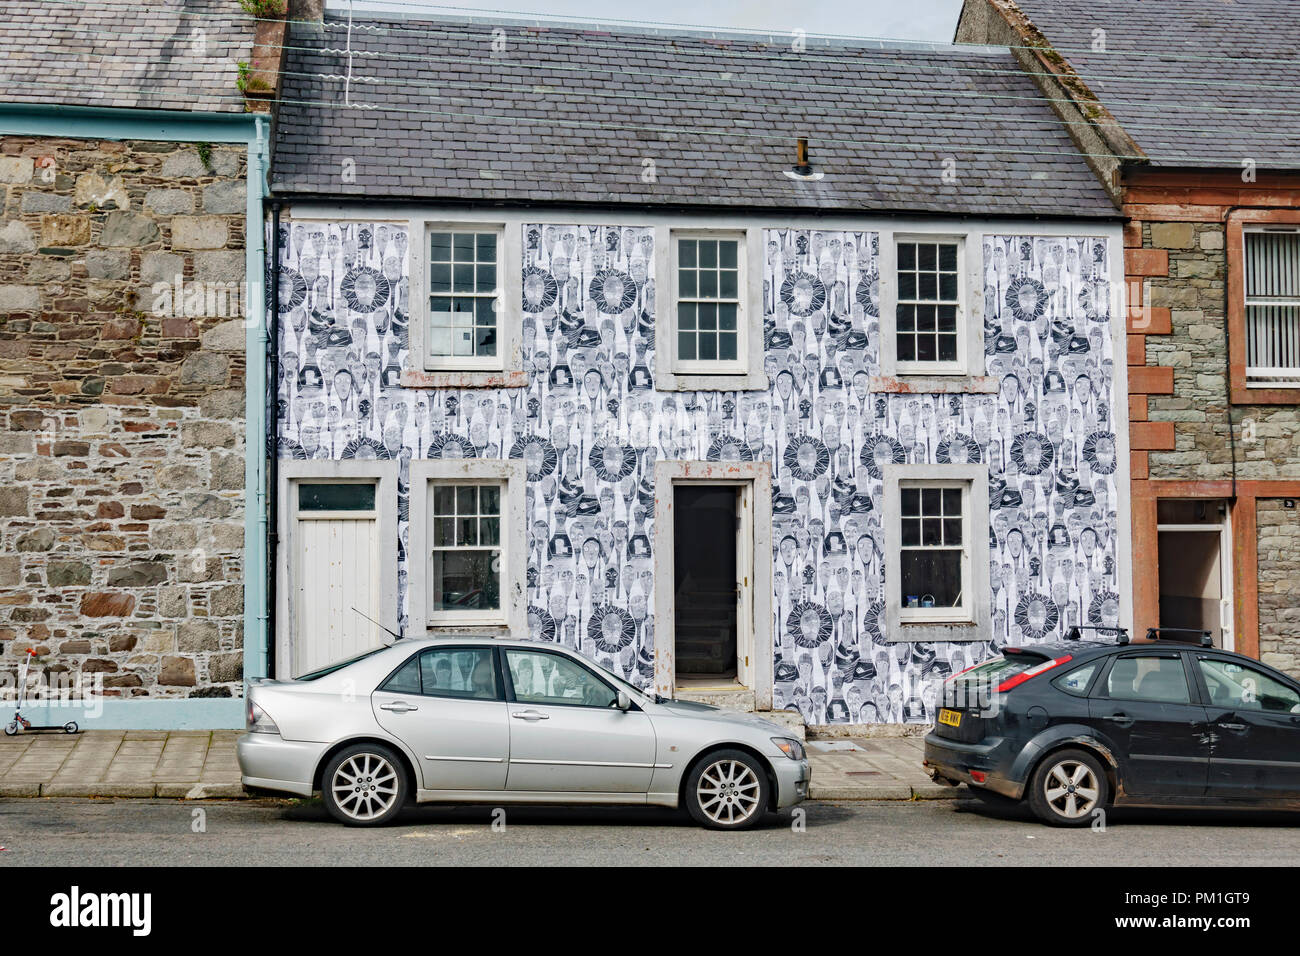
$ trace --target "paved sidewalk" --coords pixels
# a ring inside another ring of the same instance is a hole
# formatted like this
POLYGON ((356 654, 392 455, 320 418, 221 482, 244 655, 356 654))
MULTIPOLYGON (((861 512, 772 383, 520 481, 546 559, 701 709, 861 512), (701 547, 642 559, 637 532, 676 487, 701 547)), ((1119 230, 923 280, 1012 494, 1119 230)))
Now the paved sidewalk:
POLYGON ((207 798, 245 796, 235 755, 235 741, 240 731, 104 731, 68 735, 61 733, 32 733, 0 738, 0 797, 68 796, 207 798))
MULTIPOLYGON (((217 731, 88 731, 81 734, 37 733, 0 738, 0 797, 89 797, 236 798, 248 796, 241 785, 234 744, 240 731, 217 731)), ((916 736, 809 740, 806 745, 813 768, 811 798, 845 800, 867 799, 902 800, 950 797, 958 790, 932 784, 921 768, 922 740, 916 736)))

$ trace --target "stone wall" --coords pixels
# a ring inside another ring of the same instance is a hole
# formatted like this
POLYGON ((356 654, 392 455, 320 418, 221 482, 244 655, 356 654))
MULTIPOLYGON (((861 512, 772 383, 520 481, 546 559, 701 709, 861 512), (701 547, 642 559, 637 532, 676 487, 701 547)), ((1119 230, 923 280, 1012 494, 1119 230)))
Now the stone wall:
MULTIPOLYGON (((1174 449, 1149 451, 1149 476, 1154 479, 1223 480, 1232 478, 1232 445, 1229 434, 1224 335, 1226 264, 1224 227, 1221 222, 1143 222, 1143 249, 1167 252, 1168 275, 1148 278, 1148 303, 1156 310, 1168 309, 1170 333, 1145 335, 1146 365, 1173 368, 1173 395, 1148 395, 1148 420, 1174 423, 1174 449)), ((1300 431, 1297 427, 1297 405, 1235 406, 1230 409, 1235 428, 1237 475, 1239 480, 1294 478, 1300 476, 1300 431)))
POLYGON ((1300 507, 1286 507, 1286 499, 1262 499, 1257 500, 1259 636, 1261 660, 1294 676, 1300 676, 1300 641, 1296 638, 1300 629, 1300 507))
POLYGON ((33 646, 53 673, 102 675, 106 694, 127 697, 238 696, 242 677, 242 552, 244 501, 244 329, 241 300, 245 261, 244 150, 198 144, 93 141, 0 137, 0 556, 0 675, 12 673, 20 656, 33 646))

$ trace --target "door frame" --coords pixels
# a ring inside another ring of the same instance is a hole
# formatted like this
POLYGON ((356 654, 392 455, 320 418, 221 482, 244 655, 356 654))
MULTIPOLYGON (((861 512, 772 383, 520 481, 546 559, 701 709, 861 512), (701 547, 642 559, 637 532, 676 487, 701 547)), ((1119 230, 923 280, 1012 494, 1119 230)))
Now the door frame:
POLYGON ((370 479, 376 482, 376 515, 381 553, 379 587, 380 591, 379 622, 397 632, 399 620, 398 598, 397 493, 399 462, 391 460, 301 460, 286 459, 279 462, 277 543, 275 556, 276 592, 276 614, 274 678, 291 679, 296 658, 296 603, 291 597, 296 593, 297 509, 293 491, 301 481, 348 482, 370 479))
MULTIPOLYGON (((1223 645, 1222 650, 1235 651, 1236 637, 1234 619, 1234 576, 1232 521, 1232 509, 1229 504, 1221 520, 1213 523, 1207 522, 1198 524, 1156 523, 1157 561, 1160 534, 1167 532, 1211 534, 1217 533, 1219 539, 1220 611, 1221 618, 1219 638, 1223 645)), ((1157 574, 1157 594, 1159 594, 1159 579, 1157 574)))
MULTIPOLYGON (((679 484, 731 485, 747 490, 745 522, 751 532, 747 556, 737 553, 737 570, 742 579, 742 594, 738 609, 737 654, 750 656, 751 684, 746 686, 754 692, 756 710, 770 710, 772 705, 775 637, 768 632, 772 619, 772 560, 771 465, 764 462, 657 461, 655 465, 654 562, 655 597, 654 668, 654 690, 661 695, 671 696, 675 689, 675 604, 672 584, 675 580, 674 553, 674 487, 679 484)), ((738 660, 737 679, 742 671, 738 660)))

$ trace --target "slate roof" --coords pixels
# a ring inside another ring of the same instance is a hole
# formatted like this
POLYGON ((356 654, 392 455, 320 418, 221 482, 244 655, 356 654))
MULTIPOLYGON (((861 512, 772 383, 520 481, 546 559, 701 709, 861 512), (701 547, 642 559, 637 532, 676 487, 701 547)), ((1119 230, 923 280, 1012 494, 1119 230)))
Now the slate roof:
POLYGON ((238 61, 250 61, 255 21, 242 11, 237 0, 7 0, 0 8, 0 102, 244 113, 244 100, 236 86, 238 61))
POLYGON ((468 201, 576 202, 849 210, 886 210, 975 215, 1114 216, 1115 210, 1057 118, 1005 49, 923 45, 813 47, 794 53, 789 36, 762 42, 754 38, 644 32, 609 33, 555 25, 504 28, 505 50, 493 52, 493 24, 386 16, 353 23, 350 84, 347 18, 329 16, 315 35, 295 24, 282 80, 273 180, 274 192, 468 201), (812 161, 825 178, 800 182, 787 177, 798 137, 807 137, 812 161), (943 181, 947 158, 955 159, 956 183, 943 181))
POLYGON ((1241 167, 1242 158, 1254 158, 1258 169, 1300 169, 1300 85, 1297 81, 1300 52, 1300 5, 1291 0, 1016 0, 1017 5, 1068 61, 1154 165, 1176 167, 1241 167), (1093 51, 1094 30, 1104 30, 1105 52, 1093 51))

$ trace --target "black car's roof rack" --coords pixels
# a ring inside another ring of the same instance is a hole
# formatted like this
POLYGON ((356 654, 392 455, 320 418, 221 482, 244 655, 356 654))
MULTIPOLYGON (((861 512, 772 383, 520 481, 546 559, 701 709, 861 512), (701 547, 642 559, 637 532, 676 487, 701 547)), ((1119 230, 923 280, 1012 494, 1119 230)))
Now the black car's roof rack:
POLYGON ((1117 644, 1126 644, 1130 643, 1130 637, 1126 628, 1111 626, 1073 625, 1066 632, 1065 639, 1076 641, 1082 639, 1081 630, 1102 631, 1114 634, 1117 644))
POLYGON ((1195 643, 1202 647, 1213 647, 1212 632, 1208 630, 1187 628, 1150 627, 1145 635, 1148 640, 1171 640, 1182 643, 1195 643))

